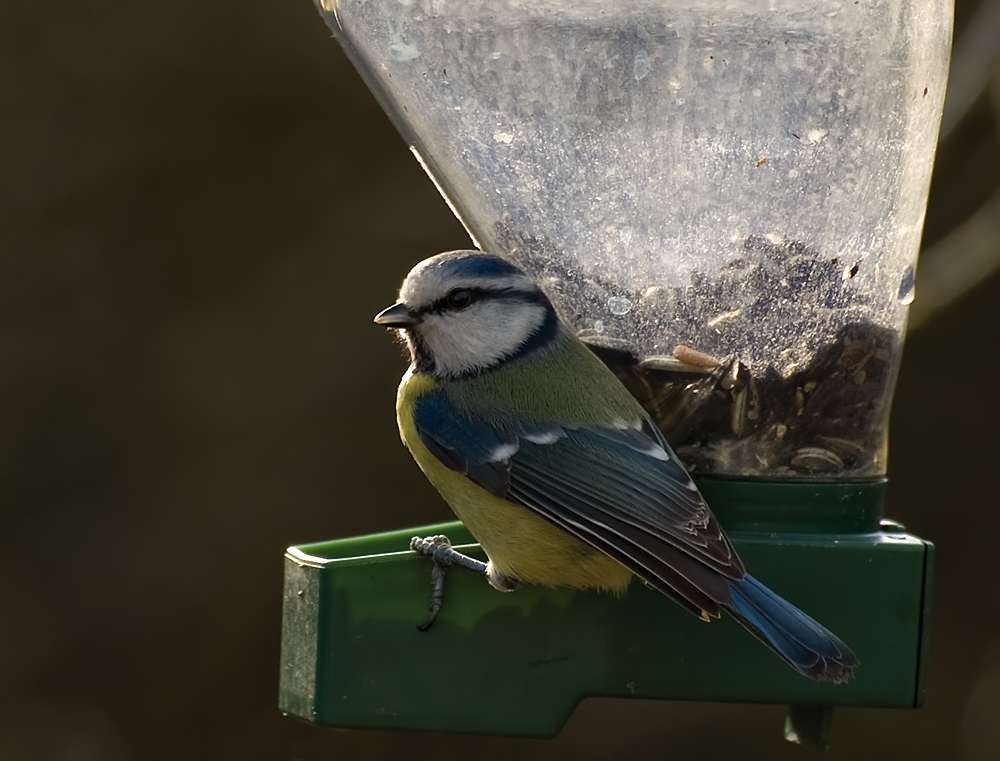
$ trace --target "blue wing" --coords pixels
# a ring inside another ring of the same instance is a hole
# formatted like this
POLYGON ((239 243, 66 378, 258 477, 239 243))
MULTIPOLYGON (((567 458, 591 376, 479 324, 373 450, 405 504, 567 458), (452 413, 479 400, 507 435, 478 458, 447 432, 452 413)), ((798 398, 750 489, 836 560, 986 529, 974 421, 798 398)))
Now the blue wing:
POLYGON ((513 431, 502 431, 457 409, 443 389, 420 396, 414 410, 416 427, 422 441, 441 462, 466 476, 491 493, 525 506, 622 563, 641 578, 699 616, 719 615, 719 605, 729 601, 731 580, 742 578, 745 569, 705 502, 655 426, 646 419, 640 429, 613 426, 580 430, 522 423, 513 431))
POLYGON ((443 390, 435 390, 418 397, 414 405, 414 422, 422 442, 435 457, 452 470, 465 474, 474 482, 494 495, 505 497, 509 483, 509 456, 518 449, 518 437, 513 434, 499 432, 490 425, 470 418, 457 410, 443 390))
POLYGON ((842 682, 849 679, 859 660, 841 640, 800 610, 745 573, 743 565, 694 484, 651 421, 643 419, 640 429, 613 426, 585 429, 521 424, 514 430, 502 430, 460 412, 441 389, 418 398, 414 417, 421 440, 442 463, 465 475, 489 492, 532 510, 625 565, 646 582, 701 618, 726 610, 801 673, 816 679, 842 682))

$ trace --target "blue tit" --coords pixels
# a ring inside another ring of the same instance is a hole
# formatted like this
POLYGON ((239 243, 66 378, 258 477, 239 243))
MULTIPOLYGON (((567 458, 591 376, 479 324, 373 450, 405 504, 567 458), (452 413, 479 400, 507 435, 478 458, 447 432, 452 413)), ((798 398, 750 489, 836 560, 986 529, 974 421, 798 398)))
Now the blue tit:
POLYGON ((566 327, 541 289, 518 268, 501 258, 475 251, 457 251, 432 257, 416 265, 402 284, 397 303, 376 315, 375 323, 401 331, 412 359, 398 389, 397 416, 401 437, 421 469, 483 548, 488 563, 458 554, 444 537, 415 538, 411 547, 435 558, 436 590, 431 622, 440 604, 444 567, 458 563, 483 573, 492 587, 507 592, 520 583, 622 592, 634 575, 706 622, 727 612, 798 671, 817 680, 847 682, 859 661, 849 648, 824 627, 750 576, 698 489, 651 419, 607 367, 566 327))

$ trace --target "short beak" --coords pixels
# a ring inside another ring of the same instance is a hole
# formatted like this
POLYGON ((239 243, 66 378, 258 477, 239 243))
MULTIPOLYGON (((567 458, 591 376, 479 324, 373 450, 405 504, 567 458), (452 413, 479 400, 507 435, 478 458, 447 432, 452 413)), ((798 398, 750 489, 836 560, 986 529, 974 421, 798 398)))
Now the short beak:
POLYGON ((385 309, 375 316, 374 322, 389 328, 410 328, 414 326, 416 322, 414 317, 404 303, 399 302, 385 309))

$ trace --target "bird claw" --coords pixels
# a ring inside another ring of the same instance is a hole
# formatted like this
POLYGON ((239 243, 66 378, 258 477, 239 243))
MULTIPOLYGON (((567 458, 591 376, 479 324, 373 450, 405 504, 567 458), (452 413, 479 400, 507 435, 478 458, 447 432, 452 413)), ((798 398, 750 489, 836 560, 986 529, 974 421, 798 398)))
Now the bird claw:
POLYGON ((422 632, 429 630, 436 620, 443 603, 445 578, 448 570, 453 566, 461 566, 485 575, 487 574, 487 564, 474 558, 464 555, 453 548, 449 539, 444 534, 428 537, 413 537, 410 542, 411 551, 430 557, 434 563, 432 571, 432 593, 429 619, 417 627, 422 632))

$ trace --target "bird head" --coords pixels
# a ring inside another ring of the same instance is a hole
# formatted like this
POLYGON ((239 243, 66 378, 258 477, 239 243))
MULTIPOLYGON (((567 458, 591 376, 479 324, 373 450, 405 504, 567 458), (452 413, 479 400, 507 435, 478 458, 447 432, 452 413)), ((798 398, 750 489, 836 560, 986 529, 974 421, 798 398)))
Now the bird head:
POLYGON ((378 324, 403 332, 416 369, 440 377, 461 377, 475 374, 506 360, 546 346, 558 332, 558 318, 549 300, 537 285, 518 268, 502 258, 477 251, 456 251, 438 255, 422 261, 411 270, 402 284, 397 303, 380 312, 373 320, 378 324))

